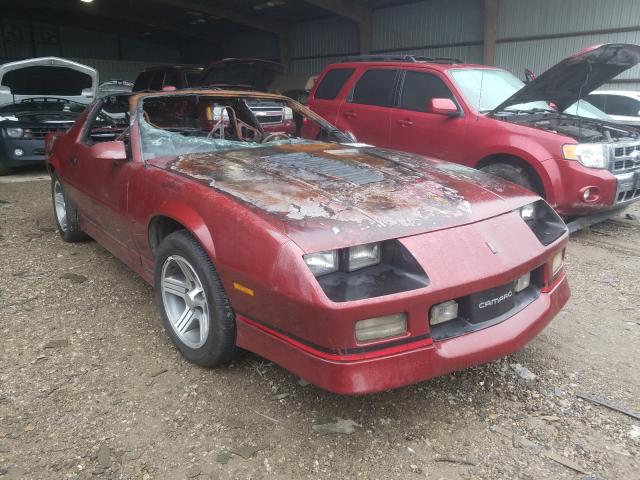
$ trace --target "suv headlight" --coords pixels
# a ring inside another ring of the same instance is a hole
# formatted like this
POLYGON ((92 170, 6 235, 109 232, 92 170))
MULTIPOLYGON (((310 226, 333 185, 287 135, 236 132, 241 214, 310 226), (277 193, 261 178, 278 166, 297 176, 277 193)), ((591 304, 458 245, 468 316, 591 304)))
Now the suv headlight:
POLYGON ((577 144, 567 144, 563 146, 563 150, 564 158, 568 160, 576 160, 586 167, 591 168, 598 168, 603 169, 608 167, 609 163, 608 150, 606 145, 601 143, 581 143, 577 144))
POLYGON ((293 120, 293 110, 289 107, 284 107, 283 110, 284 116, 284 120, 287 121, 293 120))
POLYGON ((6 131, 8 137, 15 138, 20 138, 23 136, 24 132, 22 128, 7 128, 6 131))
POLYGON ((542 199, 526 205, 518 209, 518 213, 531 229, 542 244, 546 246, 552 243, 563 235, 567 230, 566 225, 557 213, 542 199))

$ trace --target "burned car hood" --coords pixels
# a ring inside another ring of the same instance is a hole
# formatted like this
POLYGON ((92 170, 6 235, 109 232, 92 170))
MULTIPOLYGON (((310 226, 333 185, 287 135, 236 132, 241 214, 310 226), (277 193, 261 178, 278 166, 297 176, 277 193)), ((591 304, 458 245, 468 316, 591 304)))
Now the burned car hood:
POLYGON ((562 61, 540 75, 499 105, 493 112, 493 114, 511 106, 537 101, 545 101, 554 103, 561 112, 586 95, 595 90, 619 74, 634 66, 640 62, 640 46, 631 44, 604 44, 587 48, 562 61))
POLYGON ((259 59, 239 59, 229 58, 210 64, 205 70, 202 75, 199 85, 204 86, 227 88, 232 87, 243 89, 251 89, 259 91, 267 91, 272 83, 276 75, 282 73, 283 69, 282 65, 276 62, 259 59))
POLYGON ((257 211, 307 252, 402 237, 479 221, 513 210, 539 198, 516 185, 463 166, 429 159, 416 155, 369 147, 355 147, 346 145, 314 143, 310 144, 291 144, 230 151, 182 155, 169 161, 154 158, 149 163, 206 185, 257 211))

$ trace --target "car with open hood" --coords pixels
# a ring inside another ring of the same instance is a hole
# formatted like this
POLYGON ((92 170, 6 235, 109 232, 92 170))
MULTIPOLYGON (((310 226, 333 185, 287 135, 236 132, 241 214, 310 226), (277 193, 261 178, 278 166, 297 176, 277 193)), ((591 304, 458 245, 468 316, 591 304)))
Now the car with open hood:
POLYGON ((466 167, 417 155, 358 144, 316 114, 288 98, 272 94, 203 89, 138 94, 129 98, 129 125, 112 126, 102 121, 103 99, 95 101, 68 132, 46 137, 54 214, 62 239, 75 242, 89 234, 153 286, 167 333, 184 357, 200 365, 213 366, 230 361, 239 347, 268 358, 318 386, 338 393, 367 393, 398 387, 492 360, 518 350, 544 328, 568 300, 570 294, 563 263, 568 235, 566 225, 543 199, 520 186, 466 167), (260 100, 286 105, 315 127, 313 138, 265 131, 250 106, 260 100))
POLYGON ((43 57, 0 65, 0 175, 10 174, 14 168, 43 163, 45 159, 44 150, 44 139, 47 133, 66 130, 71 126, 77 117, 95 97, 98 81, 98 74, 95 69, 69 60, 53 57, 43 57))
POLYGON ((480 169, 520 184, 544 197, 559 213, 568 218, 580 217, 579 226, 605 218, 640 199, 640 136, 637 129, 621 125, 580 99, 640 61, 640 46, 627 44, 606 44, 588 48, 562 61, 526 84, 507 71, 493 67, 466 64, 456 59, 377 55, 354 58, 326 67, 311 93, 308 106, 341 129, 353 132, 358 140, 384 147, 433 156, 480 169))

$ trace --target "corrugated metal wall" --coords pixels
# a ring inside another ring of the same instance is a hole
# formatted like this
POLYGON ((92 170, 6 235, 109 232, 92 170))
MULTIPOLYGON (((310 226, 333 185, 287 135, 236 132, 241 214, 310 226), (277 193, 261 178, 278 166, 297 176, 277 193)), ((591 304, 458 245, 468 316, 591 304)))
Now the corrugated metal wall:
MULTIPOLYGON (((640 44, 640 0, 561 0, 500 0, 498 16, 498 44, 496 50, 496 64, 513 72, 521 77, 524 69, 529 68, 536 72, 542 72, 567 56, 591 45, 606 43, 631 43, 640 44)), ((640 90, 640 67, 635 67, 620 75, 619 79, 639 79, 637 83, 612 85, 612 88, 640 90)))
MULTIPOLYGON (((483 25, 482 20, 482 3, 478 0, 433 0, 377 9, 373 11, 372 24, 372 48, 374 53, 402 53, 460 58, 468 62, 479 62, 482 58, 483 25)), ((358 30, 355 22, 339 17, 333 17, 294 25, 290 41, 291 65, 291 73, 313 75, 318 74, 327 64, 341 60, 344 56, 359 53, 358 30)))

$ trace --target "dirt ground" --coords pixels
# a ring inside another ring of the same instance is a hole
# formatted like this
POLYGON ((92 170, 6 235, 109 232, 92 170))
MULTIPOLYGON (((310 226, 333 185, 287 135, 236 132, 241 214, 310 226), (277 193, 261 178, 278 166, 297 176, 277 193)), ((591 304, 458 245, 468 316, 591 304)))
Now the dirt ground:
POLYGON ((0 183, 0 479, 188 479, 330 478, 335 479, 640 479, 640 420, 578 398, 579 393, 597 394, 620 406, 640 411, 640 205, 629 210, 633 218, 620 217, 575 235, 569 245, 567 267, 574 297, 560 315, 521 352, 505 359, 398 390, 362 397, 337 396, 305 384, 282 368, 252 354, 225 368, 203 369, 188 363, 178 354, 163 331, 151 288, 96 243, 64 244, 55 231, 47 180, 0 183), (351 433, 321 434, 317 427, 340 419, 351 433), (538 377, 528 382, 518 377, 511 364, 521 364, 538 377))

